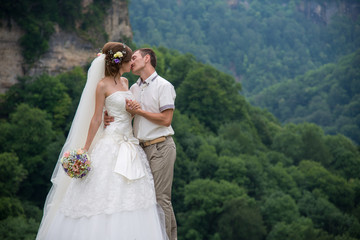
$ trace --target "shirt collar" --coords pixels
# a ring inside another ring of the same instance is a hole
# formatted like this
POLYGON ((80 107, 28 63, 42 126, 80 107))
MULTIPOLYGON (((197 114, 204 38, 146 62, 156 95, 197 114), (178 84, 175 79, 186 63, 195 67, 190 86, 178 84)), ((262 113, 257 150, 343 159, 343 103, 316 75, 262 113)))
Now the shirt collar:
POLYGON ((154 73, 149 76, 145 81, 141 81, 141 78, 138 79, 137 83, 140 87, 143 83, 144 84, 148 85, 156 79, 158 75, 156 71, 154 71, 154 73))

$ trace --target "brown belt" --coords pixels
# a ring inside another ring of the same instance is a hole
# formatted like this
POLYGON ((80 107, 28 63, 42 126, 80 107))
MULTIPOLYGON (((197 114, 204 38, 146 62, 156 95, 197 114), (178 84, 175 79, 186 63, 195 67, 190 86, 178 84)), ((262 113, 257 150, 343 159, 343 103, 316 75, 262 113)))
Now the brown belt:
POLYGON ((140 144, 142 147, 146 147, 154 144, 162 142, 166 140, 166 138, 167 137, 163 136, 152 140, 140 142, 140 144))

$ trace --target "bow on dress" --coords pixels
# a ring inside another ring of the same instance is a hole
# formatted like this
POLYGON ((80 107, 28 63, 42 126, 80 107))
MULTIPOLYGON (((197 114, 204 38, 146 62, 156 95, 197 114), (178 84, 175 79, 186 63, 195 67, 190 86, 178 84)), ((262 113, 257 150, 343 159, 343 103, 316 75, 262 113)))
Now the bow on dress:
POLYGON ((120 146, 114 170, 114 172, 120 174, 129 180, 134 180, 139 179, 145 176, 145 171, 144 166, 141 161, 138 151, 135 146, 139 144, 139 140, 134 137, 129 137, 125 135, 121 134, 112 134, 114 139, 120 146))

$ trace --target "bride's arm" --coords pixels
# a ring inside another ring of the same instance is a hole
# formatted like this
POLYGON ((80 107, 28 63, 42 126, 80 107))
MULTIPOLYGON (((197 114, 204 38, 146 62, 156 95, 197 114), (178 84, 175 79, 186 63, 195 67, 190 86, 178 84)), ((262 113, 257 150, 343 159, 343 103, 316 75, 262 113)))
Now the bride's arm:
POLYGON ((86 142, 84 148, 87 151, 90 147, 91 144, 93 140, 102 121, 102 114, 104 105, 105 97, 105 89, 104 82, 100 81, 97 86, 96 90, 95 105, 95 111, 90 123, 89 129, 86 142))

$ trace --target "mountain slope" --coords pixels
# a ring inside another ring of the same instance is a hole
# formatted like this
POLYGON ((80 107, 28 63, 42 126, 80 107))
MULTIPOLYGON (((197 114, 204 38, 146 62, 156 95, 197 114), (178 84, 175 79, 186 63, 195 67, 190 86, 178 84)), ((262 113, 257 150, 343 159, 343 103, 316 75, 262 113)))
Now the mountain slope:
POLYGON ((327 64, 315 70, 310 71, 303 75, 285 82, 274 85, 253 96, 250 100, 253 104, 266 108, 276 116, 281 122, 292 122, 299 123, 305 121, 315 123, 323 128, 327 133, 332 134, 340 133, 346 135, 358 144, 360 143, 360 48, 358 51, 342 58, 336 63, 327 64))

